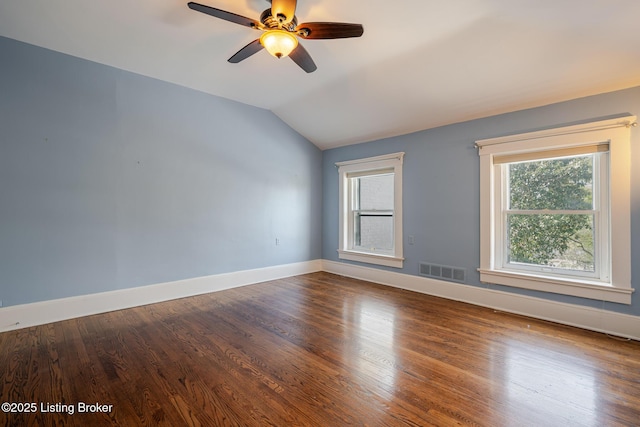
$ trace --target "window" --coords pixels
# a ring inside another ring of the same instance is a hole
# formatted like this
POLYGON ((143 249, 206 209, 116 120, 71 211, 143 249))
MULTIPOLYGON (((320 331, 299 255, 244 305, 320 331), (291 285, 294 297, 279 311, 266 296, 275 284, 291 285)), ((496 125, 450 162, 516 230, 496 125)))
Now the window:
POLYGON ((481 248, 480 279, 485 282, 629 304, 631 303, 630 250, 630 126, 636 117, 625 118, 486 140, 477 141, 481 162, 481 248))
POLYGON ((340 183, 340 221, 339 258, 400 268, 403 266, 402 247, 402 166, 404 153, 396 153, 388 155, 337 163, 340 183))
POLYGON ((609 219, 608 214, 608 143, 595 146, 586 146, 584 151, 601 150, 595 153, 574 155, 550 151, 541 153, 537 152, 533 160, 511 158, 506 162, 494 156, 494 165, 501 165, 496 169, 497 178, 502 180, 499 211, 497 233, 503 233, 497 241, 501 243, 498 259, 502 261, 502 268, 579 277, 589 277, 608 282, 609 270, 607 264, 609 219))

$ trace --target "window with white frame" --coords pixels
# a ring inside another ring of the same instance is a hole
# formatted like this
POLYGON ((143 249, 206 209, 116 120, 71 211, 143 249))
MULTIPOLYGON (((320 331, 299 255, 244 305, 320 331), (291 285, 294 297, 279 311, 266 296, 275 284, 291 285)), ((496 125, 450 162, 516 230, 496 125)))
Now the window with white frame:
POLYGON ((402 168, 404 152, 337 163, 340 183, 339 198, 340 219, 339 230, 339 258, 400 268, 403 266, 402 229, 402 168))
POLYGON ((477 141, 481 164, 481 257, 479 270, 482 282, 491 283, 629 304, 631 300, 630 217, 630 128, 636 117, 623 118, 499 138, 477 141))

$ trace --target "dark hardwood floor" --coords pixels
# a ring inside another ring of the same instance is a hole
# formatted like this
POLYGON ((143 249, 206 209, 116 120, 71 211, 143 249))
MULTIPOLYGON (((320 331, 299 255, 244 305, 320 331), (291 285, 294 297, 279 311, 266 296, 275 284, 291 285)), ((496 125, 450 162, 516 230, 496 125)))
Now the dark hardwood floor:
POLYGON ((231 426, 457 426, 640 426, 640 343, 387 287, 325 273, 316 273, 210 294, 19 330, 0 334, 1 402, 11 402, 17 411, 20 403, 33 403, 34 413, 0 413, 1 426, 98 426, 102 425, 231 426))

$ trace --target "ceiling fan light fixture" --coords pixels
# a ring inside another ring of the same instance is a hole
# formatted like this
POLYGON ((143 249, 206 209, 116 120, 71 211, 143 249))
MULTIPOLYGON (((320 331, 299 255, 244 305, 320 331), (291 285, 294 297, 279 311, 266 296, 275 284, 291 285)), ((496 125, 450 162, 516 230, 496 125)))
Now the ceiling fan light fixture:
POLYGON ((277 58, 286 57, 297 47, 298 41, 294 34, 284 30, 268 30, 260 38, 260 42, 265 49, 272 55, 277 58))

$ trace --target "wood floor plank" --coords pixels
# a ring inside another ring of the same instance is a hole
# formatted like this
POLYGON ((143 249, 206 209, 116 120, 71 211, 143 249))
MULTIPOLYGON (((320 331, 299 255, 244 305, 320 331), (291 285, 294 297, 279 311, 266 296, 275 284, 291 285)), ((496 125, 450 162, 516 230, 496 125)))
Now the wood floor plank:
POLYGON ((0 392, 3 402, 39 404, 36 413, 0 413, 0 426, 132 426, 458 426, 637 426, 640 419, 640 343, 609 337, 605 335, 325 273, 314 273, 178 300, 29 328, 0 334, 0 392), (78 413, 79 403, 113 405, 110 411, 99 413, 78 413), (44 409, 64 405, 59 412, 44 409))

